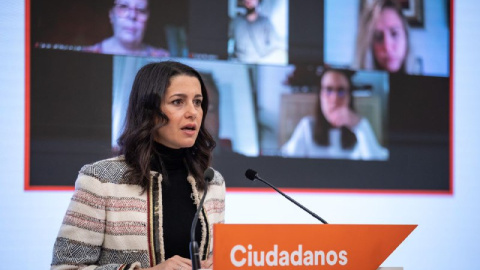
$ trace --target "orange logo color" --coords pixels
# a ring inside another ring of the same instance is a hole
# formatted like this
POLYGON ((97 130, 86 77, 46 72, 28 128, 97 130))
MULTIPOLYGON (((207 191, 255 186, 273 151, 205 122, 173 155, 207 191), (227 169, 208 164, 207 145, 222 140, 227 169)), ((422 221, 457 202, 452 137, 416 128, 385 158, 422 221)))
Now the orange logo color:
POLYGON ((247 225, 235 224, 214 224, 214 262, 213 266, 215 270, 256 269, 325 269, 334 270, 338 269, 373 270, 377 269, 381 264, 403 241, 418 225, 335 225, 331 224, 323 225, 291 225, 277 224, 273 225, 263 224, 259 225, 251 224, 247 225))

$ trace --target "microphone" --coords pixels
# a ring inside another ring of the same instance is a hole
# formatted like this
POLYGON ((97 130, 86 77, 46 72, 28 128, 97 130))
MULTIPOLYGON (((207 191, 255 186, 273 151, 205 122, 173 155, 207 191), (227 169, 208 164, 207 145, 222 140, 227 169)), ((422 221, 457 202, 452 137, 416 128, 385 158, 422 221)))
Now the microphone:
POLYGON ((200 269, 200 260, 199 247, 197 242, 195 239, 195 233, 197 221, 202 208, 203 208, 204 201, 207 193, 208 187, 208 185, 214 177, 214 173, 213 169, 209 167, 205 170, 204 174, 205 186, 204 193, 201 199, 194 217, 192 222, 191 233, 190 252, 190 256, 192 263, 192 270, 196 270, 200 269))
POLYGON ((287 195, 271 184, 259 177, 257 172, 251 169, 247 169, 245 173, 246 178, 252 181, 258 180, 271 187, 290 201, 298 206, 324 224, 328 224, 326 221, 311 211, 296 201, 287 195))

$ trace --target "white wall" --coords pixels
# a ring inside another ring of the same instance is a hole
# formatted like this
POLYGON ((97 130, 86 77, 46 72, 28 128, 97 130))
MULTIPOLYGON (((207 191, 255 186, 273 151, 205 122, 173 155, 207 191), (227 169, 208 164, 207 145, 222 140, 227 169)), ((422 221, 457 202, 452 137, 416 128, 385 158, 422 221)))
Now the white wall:
MULTIPOLYGON (((478 269, 480 249, 480 185, 478 167, 480 163, 480 123, 475 117, 479 115, 477 110, 480 97, 477 80, 480 60, 479 40, 480 34, 480 6, 477 1, 455 0, 454 119, 454 196, 438 195, 382 195, 360 194, 290 194, 331 223, 418 224, 420 225, 383 265, 404 266, 406 270, 421 269, 449 270, 454 269, 478 269)), ((55 237, 72 192, 27 192, 23 190, 24 150, 24 2, 14 0, 2 0, 0 11, 0 200, 0 260, 2 269, 48 269, 51 258, 51 252, 55 237)), ((227 223, 317 223, 314 219, 278 195, 271 193, 227 193, 227 223)))

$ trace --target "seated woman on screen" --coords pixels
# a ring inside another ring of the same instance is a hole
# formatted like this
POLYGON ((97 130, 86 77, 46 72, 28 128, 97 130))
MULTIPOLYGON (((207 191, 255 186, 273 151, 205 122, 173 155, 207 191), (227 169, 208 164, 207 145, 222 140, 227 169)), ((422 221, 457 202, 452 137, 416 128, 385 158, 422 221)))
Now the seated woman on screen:
POLYGON ((384 70, 393 73, 421 73, 421 66, 413 67, 408 24, 400 6, 396 0, 376 0, 363 10, 358 28, 354 61, 353 68, 358 69, 369 69, 384 70))
POLYGON ((300 120, 288 142, 283 145, 281 149, 282 155, 286 157, 299 157, 318 158, 380 160, 386 159, 388 154, 386 149, 380 146, 370 125, 367 119, 363 118, 354 111, 353 102, 351 76, 347 75, 347 71, 335 69, 326 69, 322 74, 320 78, 320 88, 316 105, 316 112, 314 117, 307 116, 300 120))
POLYGON ((169 52, 164 49, 156 48, 144 43, 143 40, 147 24, 150 14, 148 0, 116 0, 109 12, 110 21, 112 25, 113 35, 96 44, 82 48, 84 51, 97 53, 126 55, 164 57, 169 56, 169 52))
POLYGON ((192 269, 189 248, 192 222, 201 197, 208 190, 194 235, 198 244, 203 268, 212 268, 212 236, 213 224, 224 222, 225 183, 220 173, 214 171, 213 178, 209 184, 204 179, 204 171, 209 167, 215 142, 206 129, 204 123, 209 105, 207 90, 199 73, 190 67, 177 62, 168 61, 148 64, 139 70, 133 84, 128 107, 124 131, 119 139, 120 156, 86 165, 81 169, 75 184, 75 191, 55 242, 51 269, 120 269, 131 270, 144 269, 161 270, 192 269))

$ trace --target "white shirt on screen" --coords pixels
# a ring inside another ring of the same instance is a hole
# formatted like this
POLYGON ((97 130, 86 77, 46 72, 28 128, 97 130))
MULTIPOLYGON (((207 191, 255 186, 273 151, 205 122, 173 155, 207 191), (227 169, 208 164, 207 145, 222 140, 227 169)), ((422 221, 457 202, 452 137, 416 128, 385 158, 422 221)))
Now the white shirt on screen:
POLYGON ((343 149, 341 145, 341 132, 339 128, 331 128, 329 132, 330 144, 329 146, 318 145, 313 139, 314 119, 310 116, 306 116, 300 120, 293 133, 290 139, 282 146, 281 151, 282 156, 287 157, 310 158, 352 159, 359 160, 386 160, 388 157, 388 150, 383 147, 379 144, 373 131, 367 119, 362 118, 360 122, 354 127, 352 131, 357 137, 357 143, 352 149, 343 149))

